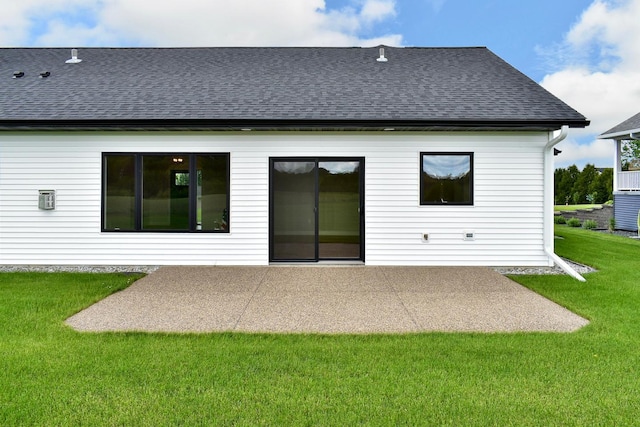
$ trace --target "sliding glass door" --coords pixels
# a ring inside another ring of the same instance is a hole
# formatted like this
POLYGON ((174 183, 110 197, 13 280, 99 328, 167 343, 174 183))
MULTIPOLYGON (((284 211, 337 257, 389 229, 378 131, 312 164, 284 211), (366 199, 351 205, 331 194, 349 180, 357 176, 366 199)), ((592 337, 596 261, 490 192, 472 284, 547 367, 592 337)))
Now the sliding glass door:
POLYGON ((359 259, 361 247, 361 192, 360 161, 320 161, 318 169, 318 259, 359 259))
POLYGON ((315 236, 316 232, 316 180, 317 174, 316 163, 312 161, 273 161, 271 171, 271 234, 272 256, 273 260, 316 260, 315 236))
POLYGON ((305 158, 299 159, 281 158, 271 160, 270 173, 270 260, 275 261, 360 260, 364 259, 362 240, 363 234, 363 159, 327 158, 305 158))

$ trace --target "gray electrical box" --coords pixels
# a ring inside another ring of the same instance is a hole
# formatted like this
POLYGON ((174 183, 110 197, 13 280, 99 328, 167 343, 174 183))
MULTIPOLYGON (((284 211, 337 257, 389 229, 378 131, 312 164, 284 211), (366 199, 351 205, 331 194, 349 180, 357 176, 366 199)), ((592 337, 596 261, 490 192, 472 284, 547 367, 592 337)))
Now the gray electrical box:
POLYGON ((55 210, 55 190, 39 190, 39 194, 38 205, 39 209, 44 210, 55 210))

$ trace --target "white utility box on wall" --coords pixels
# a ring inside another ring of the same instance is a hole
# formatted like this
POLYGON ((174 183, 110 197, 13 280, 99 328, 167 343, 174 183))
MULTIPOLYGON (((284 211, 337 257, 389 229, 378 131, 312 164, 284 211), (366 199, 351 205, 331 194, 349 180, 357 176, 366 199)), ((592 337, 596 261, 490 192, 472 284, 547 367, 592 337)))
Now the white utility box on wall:
POLYGON ((39 190, 38 208, 42 210, 55 210, 55 190, 39 190))

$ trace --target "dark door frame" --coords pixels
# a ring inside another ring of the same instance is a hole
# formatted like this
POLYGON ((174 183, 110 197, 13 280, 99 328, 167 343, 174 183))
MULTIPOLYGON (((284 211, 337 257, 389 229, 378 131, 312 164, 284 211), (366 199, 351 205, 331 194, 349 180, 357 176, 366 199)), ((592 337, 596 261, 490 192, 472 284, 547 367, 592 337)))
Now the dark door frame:
POLYGON ((365 261, 365 214, 364 210, 365 204, 365 158, 354 156, 295 156, 289 157, 285 156, 269 157, 269 262, 307 262, 330 261, 365 261), (315 231, 315 255, 314 259, 274 259, 274 214, 273 173, 274 163, 280 161, 303 162, 315 162, 315 207, 314 211, 315 231), (319 258, 319 170, 318 166, 320 162, 330 162, 333 161, 359 161, 359 214, 360 222, 359 226, 360 242, 360 254, 358 258, 319 258))

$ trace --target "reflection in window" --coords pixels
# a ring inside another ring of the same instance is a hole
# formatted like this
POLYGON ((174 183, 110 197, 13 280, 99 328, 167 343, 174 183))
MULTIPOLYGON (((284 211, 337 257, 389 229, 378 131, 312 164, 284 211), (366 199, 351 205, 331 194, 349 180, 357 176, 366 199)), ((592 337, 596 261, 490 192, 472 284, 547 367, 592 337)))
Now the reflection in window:
POLYGON ((104 188, 104 214, 103 229, 111 231, 227 231, 229 217, 229 156, 225 154, 104 154, 105 181, 104 188))
POLYGON ((421 153, 420 205, 473 205, 473 153, 421 153))
POLYGON ((279 161, 274 163, 274 169, 278 172, 289 174, 307 174, 315 169, 315 162, 293 161, 279 161))
POLYGON ((196 199, 197 229, 208 231, 228 231, 228 203, 229 197, 228 162, 229 158, 225 155, 198 155, 196 158, 196 189, 197 195, 196 199))
POLYGON ((135 155, 112 155, 105 158, 104 167, 104 179, 105 183, 104 202, 104 228, 114 230, 135 230, 135 155))
POLYGON ((156 155, 143 155, 142 160, 142 186, 143 190, 142 207, 142 230, 189 230, 189 185, 178 184, 188 174, 189 168, 189 159, 177 159, 172 156, 156 155))

